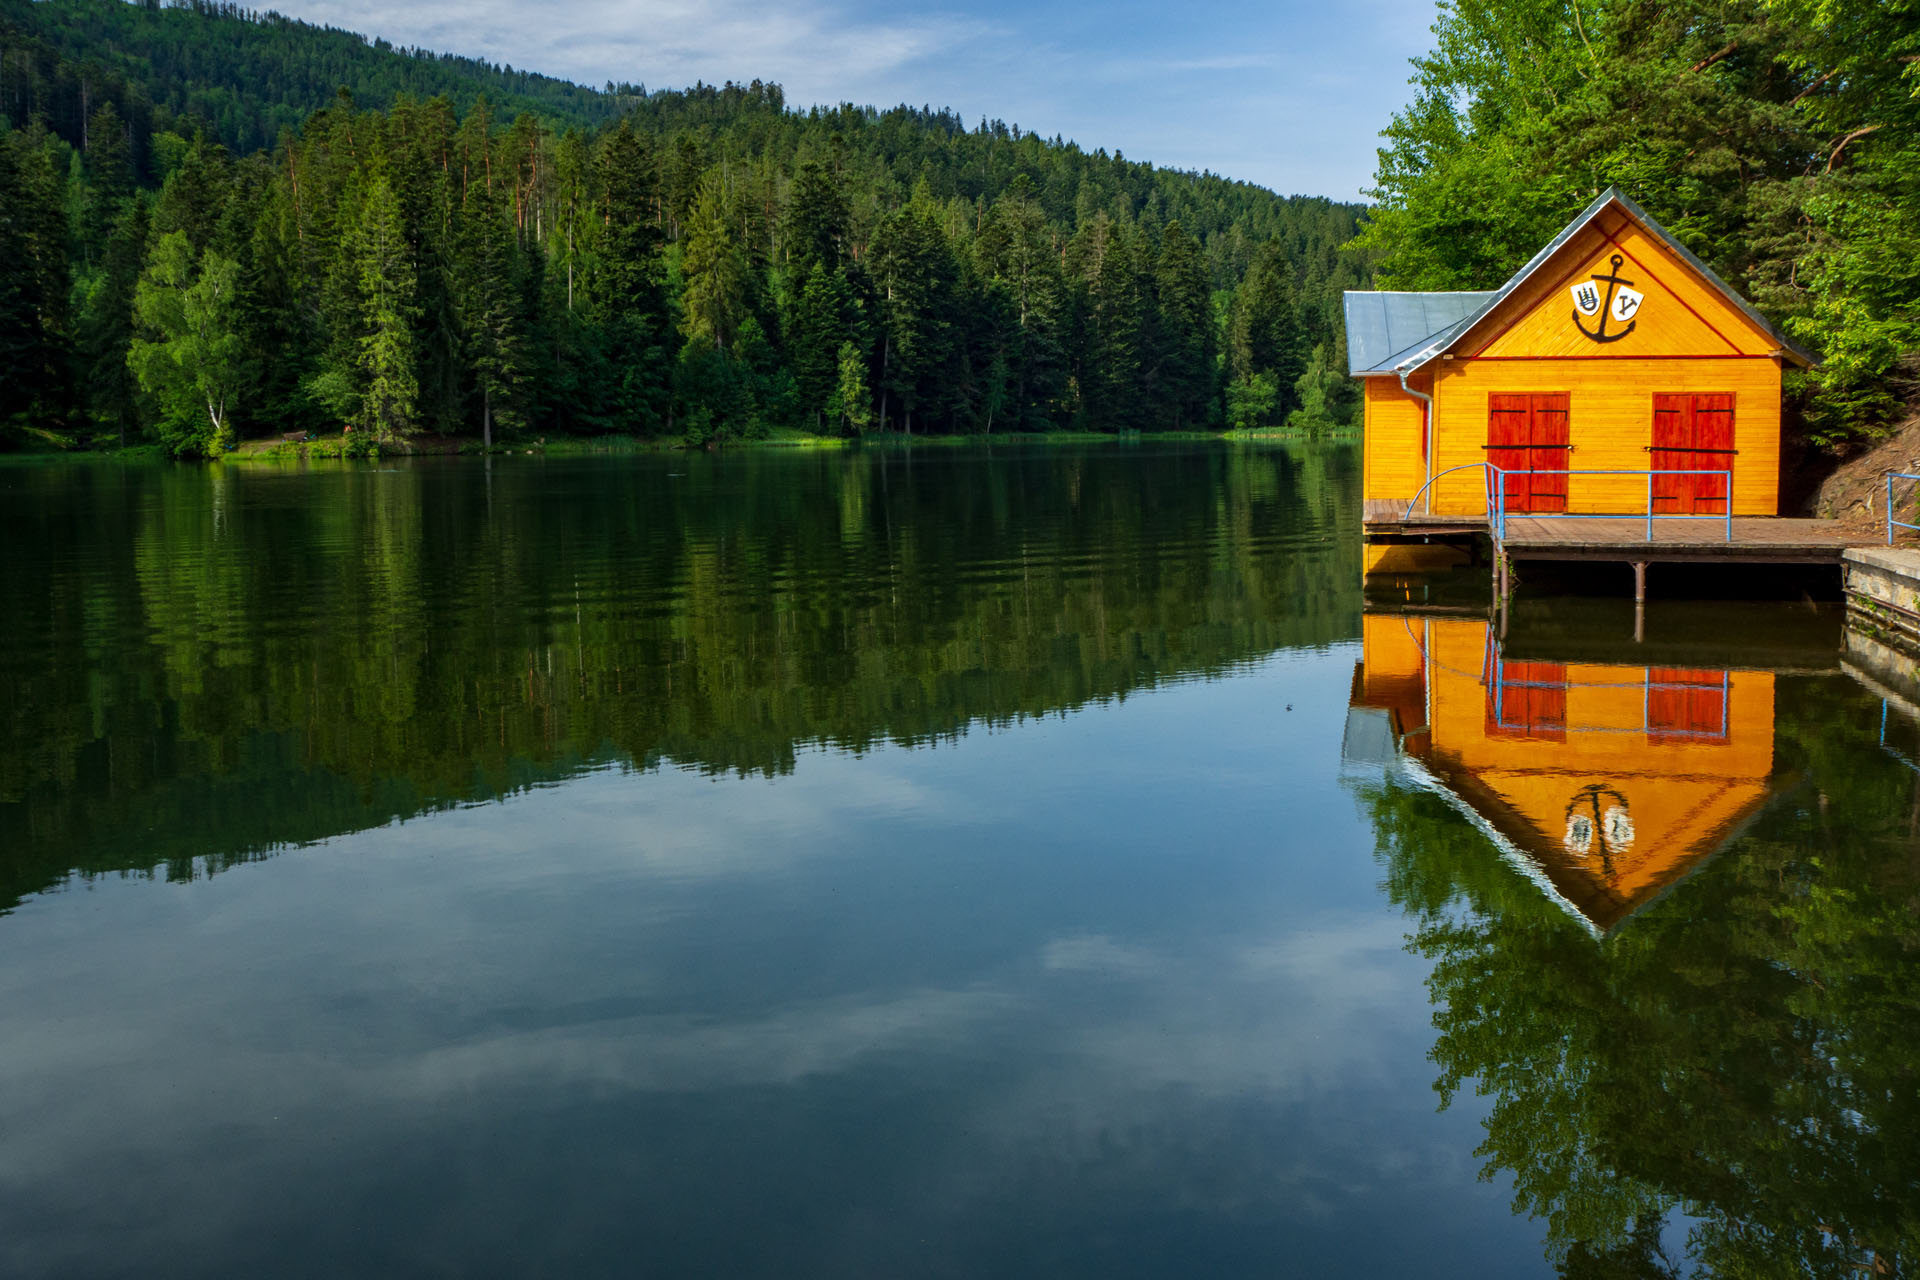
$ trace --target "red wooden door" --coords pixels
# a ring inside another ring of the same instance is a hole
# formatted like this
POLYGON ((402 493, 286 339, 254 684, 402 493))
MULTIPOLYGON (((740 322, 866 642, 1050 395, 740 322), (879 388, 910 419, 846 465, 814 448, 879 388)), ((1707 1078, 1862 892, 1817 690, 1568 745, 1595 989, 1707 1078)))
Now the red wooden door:
MULTIPOLYGON (((1660 394, 1654 396, 1651 466, 1654 471, 1731 471, 1735 457, 1733 397, 1725 393, 1660 394)), ((1654 511, 1681 514, 1725 514, 1728 500, 1727 477, 1716 475, 1656 475, 1654 479, 1654 511)))
POLYGON ((1727 671, 1653 667, 1647 672, 1647 729, 1650 737, 1668 740, 1707 742, 1726 742, 1728 738, 1727 671))
POLYGON ((1489 396, 1488 460, 1505 473, 1501 484, 1508 512, 1564 512, 1567 503, 1569 455, 1569 396, 1565 393, 1537 393, 1533 394, 1493 394, 1489 396))

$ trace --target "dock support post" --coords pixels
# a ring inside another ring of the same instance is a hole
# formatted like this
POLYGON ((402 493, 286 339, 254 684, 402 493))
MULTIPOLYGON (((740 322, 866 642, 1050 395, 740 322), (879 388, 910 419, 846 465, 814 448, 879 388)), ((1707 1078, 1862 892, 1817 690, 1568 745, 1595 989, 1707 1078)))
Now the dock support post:
POLYGON ((1646 562, 1633 562, 1635 584, 1634 643, 1644 643, 1645 595, 1646 562))

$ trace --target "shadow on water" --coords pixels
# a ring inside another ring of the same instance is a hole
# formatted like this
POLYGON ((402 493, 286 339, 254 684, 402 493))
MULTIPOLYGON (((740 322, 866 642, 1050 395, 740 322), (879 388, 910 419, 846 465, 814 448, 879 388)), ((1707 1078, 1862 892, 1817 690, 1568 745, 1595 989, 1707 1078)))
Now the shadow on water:
POLYGON ((1416 923, 1410 947, 1430 962, 1438 1091, 1448 1103, 1469 1092, 1485 1100, 1485 1171, 1512 1180, 1515 1207, 1545 1224, 1548 1253, 1565 1276, 1908 1274, 1920 1255, 1920 1059, 1920 768, 1902 747, 1920 741, 1920 726, 1842 669, 1842 619, 1835 607, 1724 603, 1650 605, 1644 644, 1633 643, 1631 602, 1551 598, 1517 605, 1504 640, 1486 619, 1433 610, 1368 613, 1343 750, 1348 783, 1374 824, 1387 893, 1416 923))

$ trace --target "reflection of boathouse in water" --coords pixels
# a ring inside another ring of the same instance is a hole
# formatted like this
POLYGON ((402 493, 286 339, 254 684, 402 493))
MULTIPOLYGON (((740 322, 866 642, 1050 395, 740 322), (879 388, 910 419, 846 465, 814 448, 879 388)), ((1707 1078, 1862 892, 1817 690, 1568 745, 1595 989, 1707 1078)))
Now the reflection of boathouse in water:
POLYGON ((1598 933, 1608 933, 1726 844, 1767 800, 1774 763, 1774 676, 1766 671, 1508 660, 1484 620, 1370 614, 1364 618, 1364 656, 1354 678, 1345 752, 1348 760, 1399 765, 1416 780, 1444 792, 1524 871, 1598 933))

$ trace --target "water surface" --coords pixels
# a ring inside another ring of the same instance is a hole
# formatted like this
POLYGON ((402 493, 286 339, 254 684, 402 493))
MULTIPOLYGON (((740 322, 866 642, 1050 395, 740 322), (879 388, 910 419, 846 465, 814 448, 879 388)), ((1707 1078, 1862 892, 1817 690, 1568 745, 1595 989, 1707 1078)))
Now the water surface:
POLYGON ((1913 1266, 1920 801, 1912 723, 1842 668, 1834 617, 1660 605, 1639 653, 1609 604, 1541 602, 1502 638, 1473 615, 1363 611, 1354 450, 1153 446, 436 462, 376 468, 0 467, 0 706, 0 1271, 10 1274, 1322 1275, 1760 1274, 1913 1266), (1699 794, 1721 807, 1683 830, 1667 797, 1699 794), (1597 786, 1590 830, 1555 807, 1597 786))

